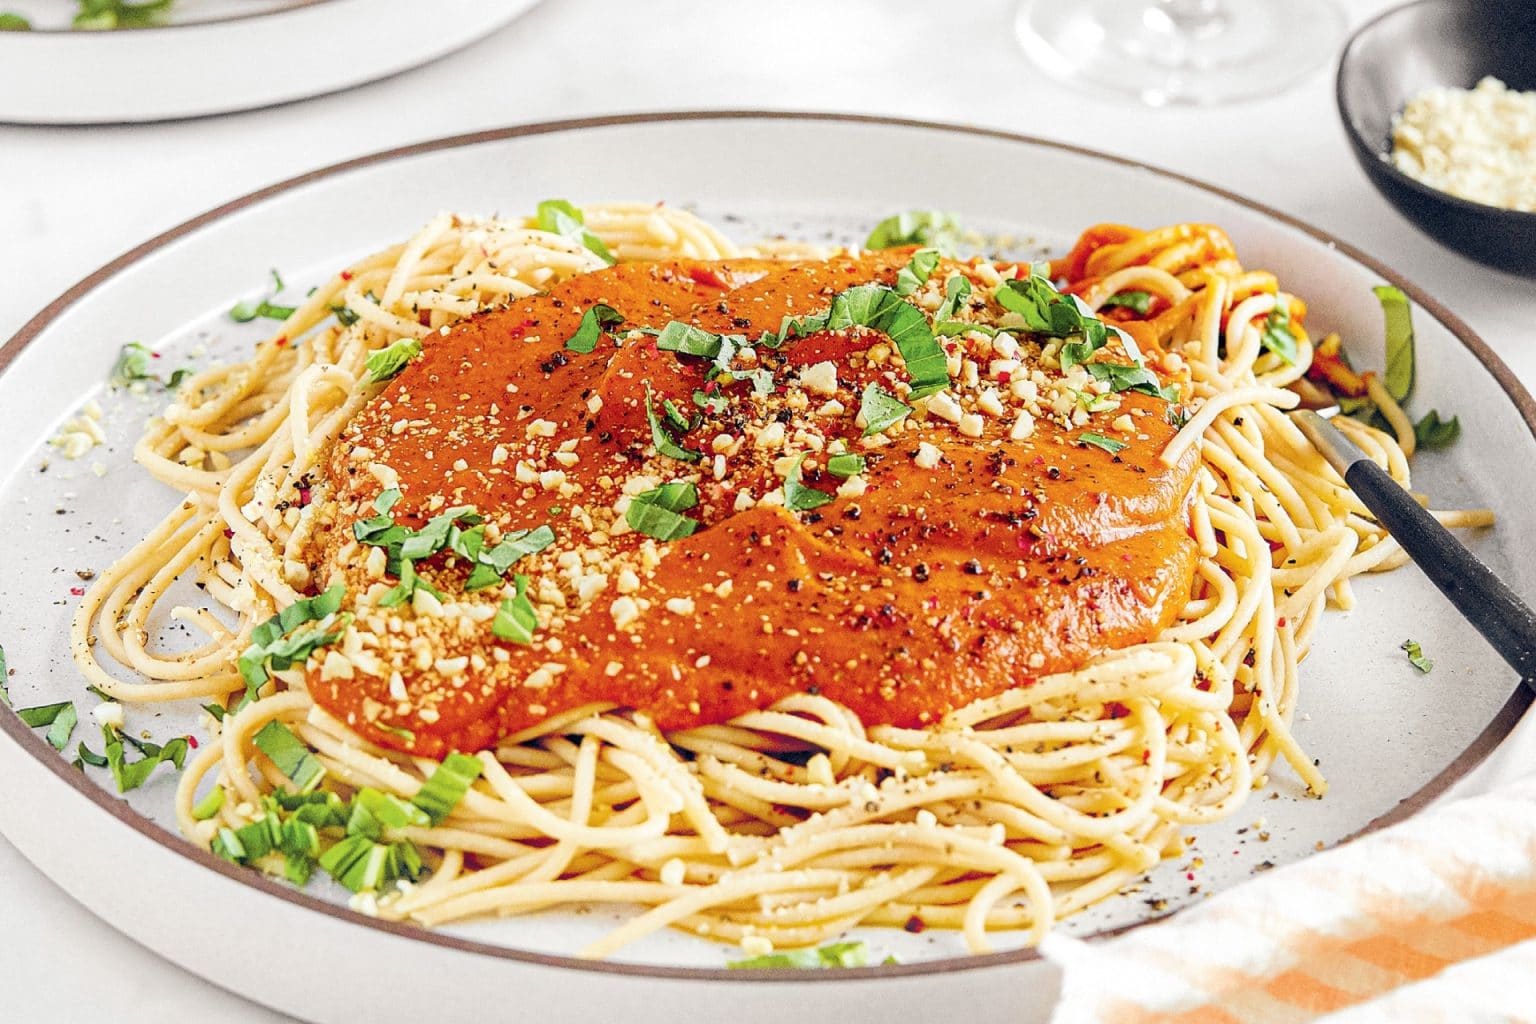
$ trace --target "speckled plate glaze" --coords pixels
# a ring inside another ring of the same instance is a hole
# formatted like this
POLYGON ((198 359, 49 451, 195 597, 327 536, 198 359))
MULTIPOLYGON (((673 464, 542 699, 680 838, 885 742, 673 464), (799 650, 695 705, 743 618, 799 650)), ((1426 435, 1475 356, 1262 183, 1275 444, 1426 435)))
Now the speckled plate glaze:
POLYGON ((34 32, 0 32, 0 121, 29 124, 92 124, 150 122, 248 110, 336 92, 384 78, 439 58, 483 37, 536 4, 539 0, 432 0, 429 17, 419 0, 174 0, 162 26, 106 31, 72 31, 67 27, 74 5, 50 0, 16 0, 5 7, 31 18, 34 32))
MULTIPOLYGON (((105 566, 178 498, 132 465, 131 442, 164 395, 109 391, 104 381, 123 342, 152 344, 164 369, 240 357, 261 332, 223 316, 234 300, 259 294, 277 266, 295 295, 356 256, 404 237, 441 209, 483 213, 528 210, 542 197, 660 199, 693 207, 745 241, 768 234, 855 241, 881 216, 912 206, 950 208, 983 233, 1010 236, 1024 257, 1065 245, 1082 228, 1104 220, 1146 225, 1201 219, 1226 226, 1248 266, 1271 268, 1309 304, 1313 330, 1341 330, 1358 362, 1380 363, 1381 314, 1369 286, 1388 280, 1406 289, 1415 301, 1421 373, 1413 407, 1460 414, 1464 439, 1415 463, 1416 485, 1446 505, 1492 505, 1501 525, 1468 538, 1476 550, 1526 596, 1536 590, 1536 567, 1517 558, 1519 539, 1536 533, 1536 405, 1478 338, 1419 289, 1323 234, 1249 202, 1176 176, 1080 149, 1010 135, 916 123, 828 116, 712 113, 608 119, 513 128, 415 146, 331 167, 234 201, 129 252, 45 308, 0 354, 0 517, 9 538, 0 580, 0 627, 19 707, 66 699, 93 705, 68 658, 66 635, 81 571, 105 566), (71 462, 46 445, 59 426, 93 398, 104 408, 108 443, 71 462)), ((548 913, 426 931, 353 915, 338 892, 316 883, 305 893, 216 861, 173 834, 169 772, 121 801, 101 773, 79 773, 13 716, 0 713, 0 827, 38 866, 107 921, 191 970, 251 998, 313 1020, 348 1020, 354 993, 388 975, 391 999, 370 1011, 380 1021, 480 1016, 515 991, 521 1014, 537 1020, 674 1019, 682 1006, 697 1020, 821 1019, 833 1004, 846 1020, 938 1019, 962 1006, 972 1021, 1042 1018, 1055 995, 1055 970, 1004 934, 991 956, 968 957, 953 933, 856 932, 901 964, 839 972, 725 972, 729 949, 670 932, 626 948, 620 962, 592 965, 569 955, 616 918, 614 910, 548 913)), ((1327 617, 1305 666, 1297 733, 1334 784, 1326 800, 1309 799, 1284 769, 1231 821, 1195 831, 1187 855, 1165 863, 1135 889, 1063 924, 1081 937, 1128 928, 1415 810, 1480 761, 1510 730, 1526 707, 1512 674, 1414 568, 1360 582, 1360 609, 1327 617), (1432 676, 1418 675, 1398 648, 1411 635, 1437 662, 1432 676)), ((133 711, 130 725, 164 739, 196 728, 196 710, 133 711)))

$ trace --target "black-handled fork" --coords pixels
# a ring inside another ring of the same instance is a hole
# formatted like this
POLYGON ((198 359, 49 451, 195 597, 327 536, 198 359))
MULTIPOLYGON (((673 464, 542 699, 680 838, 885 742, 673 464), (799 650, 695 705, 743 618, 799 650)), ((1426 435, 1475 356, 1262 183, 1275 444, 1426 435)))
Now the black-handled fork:
POLYGON ((1380 467, 1323 416, 1308 409, 1291 413, 1294 422, 1410 557, 1467 620, 1520 675, 1525 684, 1536 691, 1536 614, 1501 580, 1380 467))

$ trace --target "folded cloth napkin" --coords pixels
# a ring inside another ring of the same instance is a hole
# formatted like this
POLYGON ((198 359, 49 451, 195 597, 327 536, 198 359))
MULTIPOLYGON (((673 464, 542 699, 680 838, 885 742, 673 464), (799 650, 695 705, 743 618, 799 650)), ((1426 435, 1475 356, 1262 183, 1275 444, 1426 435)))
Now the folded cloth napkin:
POLYGON ((1407 821, 1250 881, 1166 921, 1091 945, 1058 934, 1047 939, 1041 952, 1064 968, 1063 991, 1052 1024, 1179 1022, 1183 1024, 1281 1024, 1325 1018, 1336 1022, 1536 1020, 1536 777, 1525 777, 1481 795, 1432 807, 1407 821))

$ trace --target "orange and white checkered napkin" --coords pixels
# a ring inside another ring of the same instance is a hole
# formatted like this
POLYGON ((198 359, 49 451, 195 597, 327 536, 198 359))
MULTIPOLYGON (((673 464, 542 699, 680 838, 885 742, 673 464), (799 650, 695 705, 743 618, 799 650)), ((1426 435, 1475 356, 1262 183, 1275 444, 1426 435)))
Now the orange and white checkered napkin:
POLYGON ((1151 1024, 1287 1024, 1327 1017, 1333 1022, 1536 1020, 1536 777, 1526 777, 1485 794, 1433 807, 1399 825, 1247 882, 1165 922, 1092 946, 1057 934, 1041 950, 1064 968, 1063 992, 1052 1024, 1151 1024))

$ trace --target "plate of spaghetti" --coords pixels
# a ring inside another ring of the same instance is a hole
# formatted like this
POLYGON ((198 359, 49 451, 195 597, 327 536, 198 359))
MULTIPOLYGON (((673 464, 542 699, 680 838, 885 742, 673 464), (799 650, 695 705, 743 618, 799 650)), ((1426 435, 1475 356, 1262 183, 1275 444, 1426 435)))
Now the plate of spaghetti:
POLYGON ((984 1020, 1045 1012, 1052 980, 1034 949, 1047 934, 1112 934, 1415 810, 1477 764, 1525 712, 1511 675, 1406 560, 1286 416, 1299 405, 1338 405, 1342 427, 1521 590, 1511 539, 1535 526, 1533 404, 1491 352, 1433 300, 1361 254, 1252 203, 1108 156, 998 133, 872 119, 711 113, 562 123, 445 140, 343 164, 238 200, 128 254, 45 309, 0 355, 0 412, 11 435, 0 505, 20 544, 0 585, 10 712, 0 713, 0 826, 40 867, 116 926, 220 984, 314 1020, 346 1019, 366 978, 391 978, 390 1020, 477 1006, 514 986, 527 1009, 562 1020, 685 999, 702 1018, 769 1019, 852 999, 859 1020, 966 998, 984 1020), (242 972, 254 957, 294 982, 275 992, 242 972))

